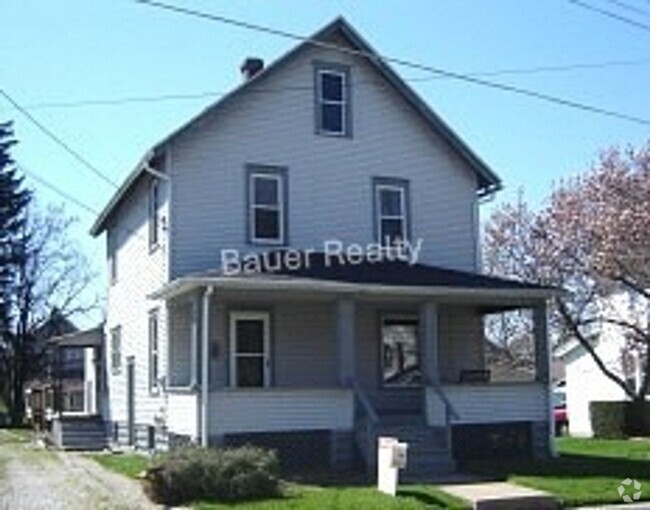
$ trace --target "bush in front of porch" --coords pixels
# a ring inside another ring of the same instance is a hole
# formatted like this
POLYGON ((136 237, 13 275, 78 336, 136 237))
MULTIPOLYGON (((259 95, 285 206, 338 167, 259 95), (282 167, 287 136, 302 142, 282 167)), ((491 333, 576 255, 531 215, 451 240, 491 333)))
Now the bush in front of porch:
POLYGON ((281 495, 278 458, 273 451, 250 446, 244 446, 237 448, 215 449, 206 449, 194 447, 179 448, 161 456, 147 471, 145 478, 145 489, 151 499, 158 503, 169 505, 177 505, 199 500, 230 502, 275 498, 281 495))

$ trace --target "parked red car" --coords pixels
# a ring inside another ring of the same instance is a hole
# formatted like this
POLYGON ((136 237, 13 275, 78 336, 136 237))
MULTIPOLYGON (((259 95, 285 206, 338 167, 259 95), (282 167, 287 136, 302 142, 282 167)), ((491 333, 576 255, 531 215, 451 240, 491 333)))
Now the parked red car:
POLYGON ((553 411, 555 424, 556 435, 564 435, 568 433, 569 419, 566 406, 566 394, 564 388, 556 388, 553 393, 553 403, 554 407, 553 411))

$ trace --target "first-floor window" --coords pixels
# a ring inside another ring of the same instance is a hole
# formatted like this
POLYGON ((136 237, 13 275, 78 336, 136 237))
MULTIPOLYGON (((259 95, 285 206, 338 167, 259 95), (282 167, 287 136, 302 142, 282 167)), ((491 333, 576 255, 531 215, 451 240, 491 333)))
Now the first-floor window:
POLYGON ((118 326, 112 329, 110 334, 111 338, 111 365, 112 373, 115 374, 119 373, 121 370, 121 327, 118 326))
POLYGON ((158 310, 152 310, 149 315, 149 383, 150 391, 154 392, 158 390, 159 380, 159 349, 158 320, 158 310))
POLYGON ((417 316, 386 316, 382 318, 381 327, 382 375, 383 386, 400 387, 416 386, 421 384, 422 378, 419 357, 418 324, 417 316))

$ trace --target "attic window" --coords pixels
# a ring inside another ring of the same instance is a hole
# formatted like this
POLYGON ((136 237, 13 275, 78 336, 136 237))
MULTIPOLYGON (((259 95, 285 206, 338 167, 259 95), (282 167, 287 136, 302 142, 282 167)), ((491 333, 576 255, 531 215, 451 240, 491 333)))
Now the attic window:
POLYGON ((349 85, 349 69, 341 66, 324 66, 316 66, 316 131, 320 134, 335 136, 350 136, 350 108, 349 85))

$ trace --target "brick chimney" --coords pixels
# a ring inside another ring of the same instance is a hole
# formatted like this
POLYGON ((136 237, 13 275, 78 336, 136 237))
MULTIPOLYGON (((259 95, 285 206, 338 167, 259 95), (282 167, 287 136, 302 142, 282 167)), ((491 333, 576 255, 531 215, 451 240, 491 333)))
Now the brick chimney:
POLYGON ((262 59, 253 57, 247 57, 240 68, 244 82, 252 78, 264 69, 264 62, 262 59))

